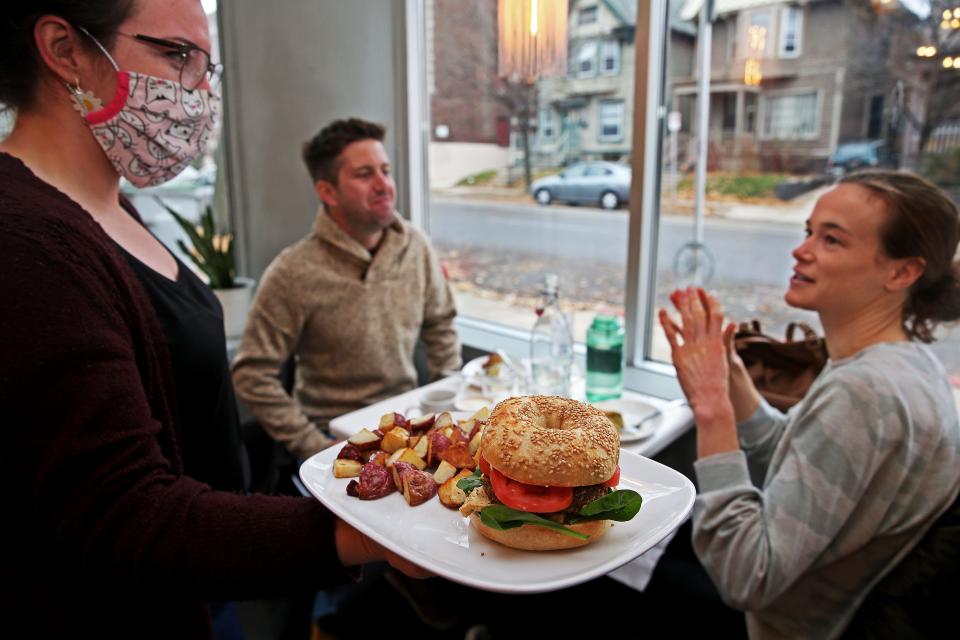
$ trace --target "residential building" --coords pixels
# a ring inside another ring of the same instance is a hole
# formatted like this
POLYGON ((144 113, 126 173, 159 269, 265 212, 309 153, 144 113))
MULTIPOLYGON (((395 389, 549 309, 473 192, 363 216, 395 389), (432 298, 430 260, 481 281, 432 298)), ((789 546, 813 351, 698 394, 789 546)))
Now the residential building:
MULTIPOLYGON (((731 170, 820 171, 839 143, 855 140, 886 139, 893 148, 910 151, 916 134, 901 116, 904 108, 915 108, 919 94, 905 93, 896 73, 903 60, 912 58, 915 48, 903 48, 913 33, 902 26, 892 30, 871 2, 848 0, 718 0, 715 4, 711 53, 710 115, 710 168, 731 170)), ((672 102, 685 112, 693 110, 697 89, 697 70, 695 64, 688 77, 675 77, 671 88, 672 102)), ((691 157, 696 123, 684 117, 681 151, 691 157)), ((703 0, 687 0, 680 17, 695 22, 703 0)), ((917 20, 909 6, 886 3, 884 11, 900 10, 906 25, 917 20)))

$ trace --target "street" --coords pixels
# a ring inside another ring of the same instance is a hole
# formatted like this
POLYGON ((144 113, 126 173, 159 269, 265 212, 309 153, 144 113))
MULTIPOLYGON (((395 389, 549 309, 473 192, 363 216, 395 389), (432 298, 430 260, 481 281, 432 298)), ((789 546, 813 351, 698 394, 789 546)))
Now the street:
MULTIPOLYGON (((484 305, 500 305, 484 313, 493 313, 499 322, 527 328, 544 272, 559 273, 563 295, 569 310, 580 311, 579 336, 593 312, 622 312, 624 300, 624 274, 626 259, 627 212, 558 205, 546 207, 524 204, 436 198, 431 200, 430 234, 464 303, 467 297, 483 291, 484 305)), ((715 275, 706 285, 720 297, 728 317, 737 320, 762 319, 765 331, 781 337, 788 322, 803 321, 820 330, 816 314, 786 306, 783 297, 794 262, 790 252, 804 237, 801 224, 708 218, 705 223, 705 242, 715 257, 715 275)), ((676 287, 690 284, 674 272, 674 254, 694 235, 691 217, 665 216, 661 220, 655 305, 668 308, 667 294, 676 287)), ((938 341, 931 345, 951 373, 960 374, 960 325, 940 328, 938 341)), ((657 356, 666 358, 662 348, 657 356)))
MULTIPOLYGON (((619 265, 626 264, 628 217, 627 210, 607 211, 587 207, 547 206, 435 198, 431 201, 430 234, 434 241, 443 246, 495 249, 619 265)), ((800 225, 707 218, 705 225, 705 243, 715 259, 714 280, 782 286, 786 285, 794 262, 790 252, 804 236, 800 225)), ((658 272, 673 272, 676 254, 684 244, 693 239, 693 221, 691 217, 665 216, 661 220, 657 256, 658 272)))

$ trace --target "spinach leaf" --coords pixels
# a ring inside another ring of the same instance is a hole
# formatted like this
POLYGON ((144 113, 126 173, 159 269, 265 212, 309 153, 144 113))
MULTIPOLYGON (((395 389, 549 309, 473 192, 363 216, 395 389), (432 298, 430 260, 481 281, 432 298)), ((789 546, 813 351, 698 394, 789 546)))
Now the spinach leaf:
POLYGON ((503 531, 521 526, 525 524, 544 527, 559 533, 582 540, 590 539, 588 535, 577 532, 562 525, 537 515, 512 509, 503 505, 496 504, 485 507, 479 514, 481 521, 490 528, 503 531))
POLYGON ((482 474, 480 470, 476 469, 471 476, 465 477, 457 482, 457 487, 461 490, 468 496, 475 489, 483 485, 481 478, 482 474))
POLYGON ((621 522, 629 521, 637 514, 642 504, 642 497, 634 490, 617 490, 584 506, 577 515, 570 518, 570 524, 574 523, 595 520, 611 520, 621 522))

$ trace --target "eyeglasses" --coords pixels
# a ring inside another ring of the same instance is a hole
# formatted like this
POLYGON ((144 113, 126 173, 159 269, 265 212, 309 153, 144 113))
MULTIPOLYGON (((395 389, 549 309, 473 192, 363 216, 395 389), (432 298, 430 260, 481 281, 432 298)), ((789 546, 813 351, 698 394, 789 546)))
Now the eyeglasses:
POLYGON ((155 37, 141 34, 132 34, 117 32, 118 34, 158 47, 170 50, 170 54, 177 56, 180 75, 179 79, 180 83, 185 89, 192 91, 198 88, 206 78, 212 88, 216 86, 223 71, 223 64, 212 64, 209 52, 195 45, 155 37))

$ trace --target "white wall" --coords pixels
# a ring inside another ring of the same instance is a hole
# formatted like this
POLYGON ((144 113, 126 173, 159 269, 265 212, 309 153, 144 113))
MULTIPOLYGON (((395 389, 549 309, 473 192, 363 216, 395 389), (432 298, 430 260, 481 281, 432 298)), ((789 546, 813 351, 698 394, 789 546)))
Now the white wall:
POLYGON ((510 147, 501 147, 495 144, 448 142, 433 142, 429 143, 429 165, 430 187, 435 188, 452 187, 461 179, 479 172, 492 169, 501 169, 507 166, 510 160, 510 147))

